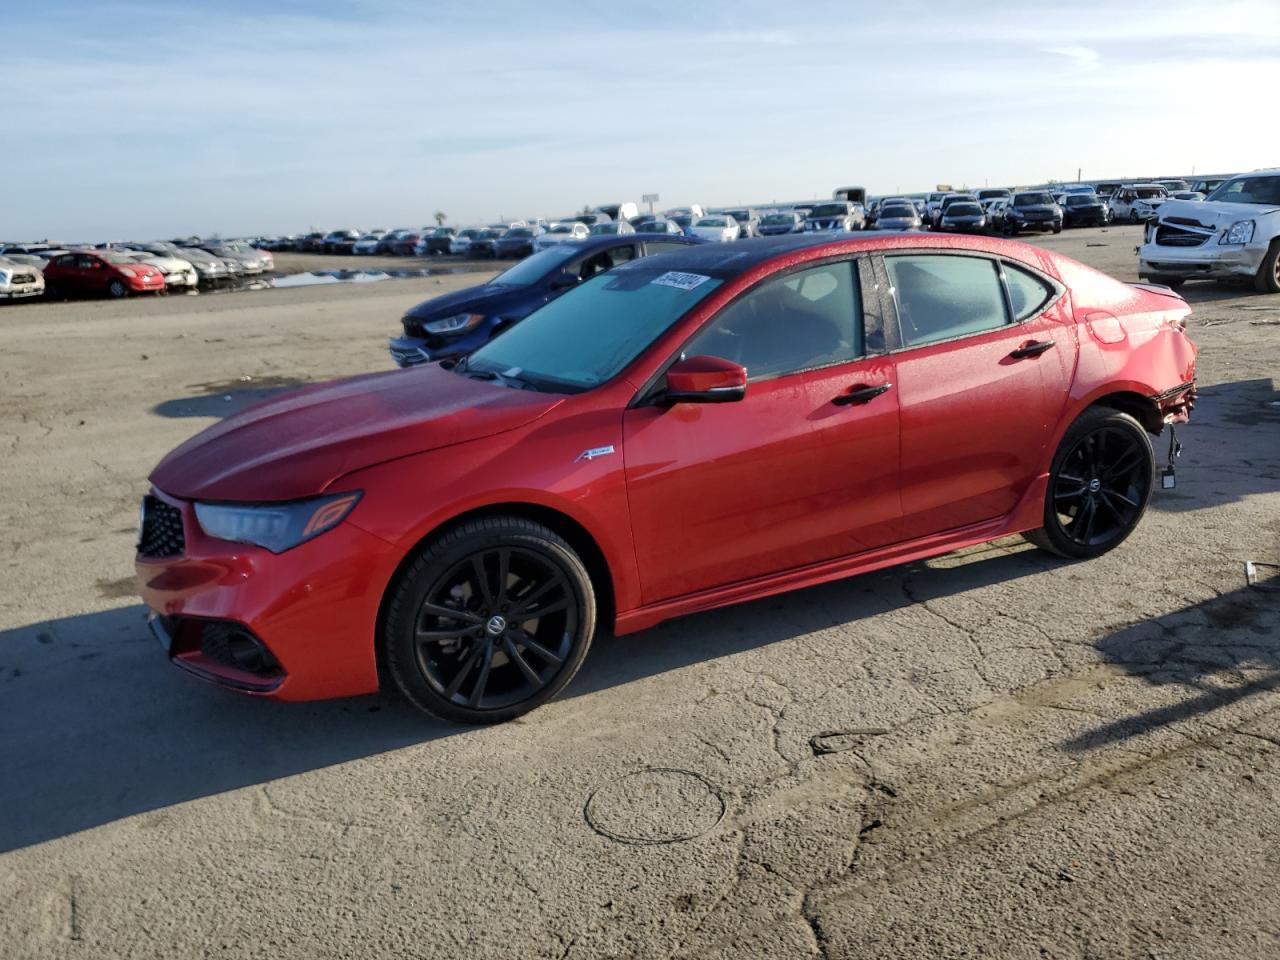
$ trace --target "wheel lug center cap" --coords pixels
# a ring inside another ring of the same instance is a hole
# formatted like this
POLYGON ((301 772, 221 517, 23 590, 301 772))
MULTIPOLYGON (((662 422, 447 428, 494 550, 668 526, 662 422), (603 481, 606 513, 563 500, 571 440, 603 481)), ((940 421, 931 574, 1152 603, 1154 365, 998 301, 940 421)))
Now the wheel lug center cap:
POLYGON ((503 633, 507 627, 507 623, 506 618, 500 615, 494 615, 487 621, 485 629, 488 634, 495 637, 503 633))
POLYGON ((1089 481, 1088 487, 1091 493, 1095 493, 1099 492, 1101 485, 1100 479, 1094 478, 1089 481))

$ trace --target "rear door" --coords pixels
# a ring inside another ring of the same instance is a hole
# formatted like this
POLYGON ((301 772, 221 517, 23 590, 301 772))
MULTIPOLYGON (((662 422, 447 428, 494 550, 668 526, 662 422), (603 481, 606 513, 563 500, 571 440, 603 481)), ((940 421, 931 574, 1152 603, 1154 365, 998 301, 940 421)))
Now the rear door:
POLYGON ((624 417, 626 474, 644 602, 650 603, 863 551, 894 542, 900 535, 898 489, 898 413, 891 359, 867 346, 880 342, 877 297, 867 295, 865 266, 846 259, 796 270, 763 281, 728 304, 684 347, 683 355, 714 355, 746 366, 749 378, 745 399, 733 403, 664 405, 639 401, 624 417), (877 304, 864 328, 862 303, 877 304), (860 389, 864 398, 849 403, 860 389))
POLYGON ((905 538, 913 539, 1003 516, 1011 511, 1047 463, 1052 435, 1066 402, 1078 348, 1063 286, 1025 265, 975 253, 931 250, 884 256, 890 301, 886 309, 896 317, 895 338, 896 383, 901 411, 901 492, 905 538))

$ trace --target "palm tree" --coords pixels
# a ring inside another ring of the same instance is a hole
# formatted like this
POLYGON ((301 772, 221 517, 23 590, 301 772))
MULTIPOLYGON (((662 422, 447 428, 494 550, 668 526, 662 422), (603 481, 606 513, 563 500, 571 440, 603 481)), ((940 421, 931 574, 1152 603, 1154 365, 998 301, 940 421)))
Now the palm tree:
POLYGON ((443 226, 448 216, 442 211, 438 211, 434 213, 433 217, 437 224, 437 226, 443 226))

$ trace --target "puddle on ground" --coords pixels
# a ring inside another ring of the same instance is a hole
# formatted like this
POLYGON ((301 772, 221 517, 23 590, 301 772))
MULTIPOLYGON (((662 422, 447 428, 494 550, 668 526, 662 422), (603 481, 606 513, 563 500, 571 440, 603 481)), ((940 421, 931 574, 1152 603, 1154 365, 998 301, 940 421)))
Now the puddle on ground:
POLYGON ((261 276, 237 280, 204 290, 205 293, 220 293, 344 284, 373 283, 397 279, 415 279, 476 273, 491 273, 493 268, 484 265, 418 268, 401 268, 381 270, 343 269, 314 271, 276 276, 261 276))

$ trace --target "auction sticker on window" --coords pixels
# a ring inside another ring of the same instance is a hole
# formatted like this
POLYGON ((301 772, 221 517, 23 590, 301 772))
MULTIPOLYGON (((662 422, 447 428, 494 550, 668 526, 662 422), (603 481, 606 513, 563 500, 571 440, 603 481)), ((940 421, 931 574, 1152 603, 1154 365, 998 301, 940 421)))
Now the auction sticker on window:
POLYGON ((696 288, 711 279, 707 276, 692 273, 678 272, 667 272, 650 281, 653 284, 664 285, 688 291, 696 288))

